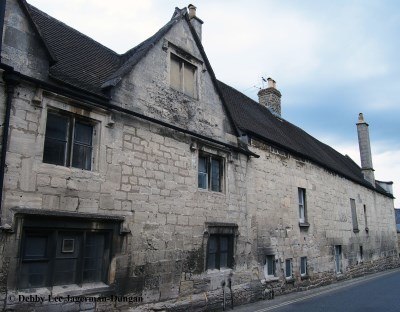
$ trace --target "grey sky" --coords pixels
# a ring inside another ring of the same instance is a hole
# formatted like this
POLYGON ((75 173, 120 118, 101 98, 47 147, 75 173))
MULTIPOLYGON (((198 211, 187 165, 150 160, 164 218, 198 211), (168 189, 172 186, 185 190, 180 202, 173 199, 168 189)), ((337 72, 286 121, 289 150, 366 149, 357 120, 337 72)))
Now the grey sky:
MULTIPOLYGON (((287 119, 344 154, 348 154, 359 164, 359 158, 355 123, 359 112, 363 112, 366 120, 370 125, 374 168, 377 179, 394 181, 395 196, 400 198, 400 124, 397 120, 400 112, 399 98, 396 93, 400 88, 400 42, 398 32, 400 28, 400 6, 398 1, 344 1, 312 1, 308 0, 242 1, 237 0, 221 1, 202 0, 192 3, 197 6, 197 14, 203 21, 203 44, 217 78, 231 85, 254 99, 261 84, 261 77, 273 77, 277 82, 277 87, 282 93, 282 115, 287 119)), ((186 7, 190 2, 177 1, 147 0, 134 1, 122 0, 115 2, 97 0, 29 0, 31 4, 91 37, 117 52, 122 53, 133 47, 153 34, 169 20, 175 7, 186 7)), ((395 200, 395 206, 400 208, 400 200, 395 200)))

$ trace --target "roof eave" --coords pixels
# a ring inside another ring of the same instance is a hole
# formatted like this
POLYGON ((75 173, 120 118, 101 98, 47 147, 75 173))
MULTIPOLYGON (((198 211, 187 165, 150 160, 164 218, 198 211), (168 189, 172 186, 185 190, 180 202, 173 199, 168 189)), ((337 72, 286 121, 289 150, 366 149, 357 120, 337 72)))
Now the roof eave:
POLYGON ((316 164, 321 167, 333 172, 338 175, 343 177, 355 183, 374 191, 379 193, 392 199, 394 199, 394 197, 391 193, 383 192, 377 189, 366 180, 364 179, 365 184, 351 177, 313 158, 307 155, 301 153, 279 143, 261 136, 256 133, 246 129, 242 129, 243 131, 260 140, 273 145, 296 156, 303 158, 312 162, 316 164))

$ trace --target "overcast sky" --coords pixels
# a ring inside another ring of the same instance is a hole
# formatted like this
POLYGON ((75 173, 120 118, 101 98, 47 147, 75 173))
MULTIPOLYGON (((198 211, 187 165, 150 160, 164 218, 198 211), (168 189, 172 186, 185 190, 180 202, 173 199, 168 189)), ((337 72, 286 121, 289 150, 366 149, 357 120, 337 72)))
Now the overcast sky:
MULTIPOLYGON (((277 88, 282 92, 282 117, 302 128, 315 137, 360 163, 356 127, 358 113, 363 111, 365 120, 369 123, 375 175, 378 180, 394 181, 395 207, 400 208, 400 125, 398 121, 400 110, 400 97, 397 93, 400 89, 400 6, 397 0, 356 1, 346 0, 327 1, 311 0, 248 1, 230 0, 222 1, 202 0, 193 3, 197 8, 197 16, 203 20, 203 44, 217 78, 257 100, 257 90, 262 86, 261 77, 272 77, 277 83, 277 88)), ((119 53, 125 52, 153 34, 170 19, 176 6, 182 8, 188 5, 189 1, 142 0, 138 1, 126 0, 113 1, 95 0, 28 0, 28 2, 119 53)))

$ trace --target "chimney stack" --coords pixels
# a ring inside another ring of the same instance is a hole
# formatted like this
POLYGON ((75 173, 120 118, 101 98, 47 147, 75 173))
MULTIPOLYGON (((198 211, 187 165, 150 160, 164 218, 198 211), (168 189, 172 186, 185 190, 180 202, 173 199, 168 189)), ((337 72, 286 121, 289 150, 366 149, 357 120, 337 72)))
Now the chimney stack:
POLYGON ((196 9, 197 9, 194 5, 190 4, 188 6, 189 12, 188 14, 190 22, 196 31, 197 34, 201 42, 202 36, 202 27, 203 21, 196 16, 196 9))
POLYGON ((259 100, 259 104, 260 104, 266 107, 275 115, 280 117, 281 115, 281 93, 276 88, 276 82, 271 78, 267 78, 268 87, 264 89, 261 89, 258 93, 259 100))
POLYGON ((365 180, 369 181, 375 187, 375 182, 374 171, 372 162, 372 158, 370 142, 368 125, 365 121, 362 113, 359 113, 358 121, 356 125, 357 125, 358 138, 361 162, 361 167, 365 180))

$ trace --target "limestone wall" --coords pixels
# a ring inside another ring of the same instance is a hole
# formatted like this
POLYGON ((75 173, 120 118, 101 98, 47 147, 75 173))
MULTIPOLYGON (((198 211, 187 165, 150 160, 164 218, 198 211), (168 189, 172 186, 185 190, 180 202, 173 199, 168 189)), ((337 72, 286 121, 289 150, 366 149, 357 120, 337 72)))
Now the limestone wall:
POLYGON ((347 275, 353 275, 354 271, 363 271, 374 270, 374 266, 391 266, 397 259, 397 249, 395 229, 393 225, 393 200, 376 192, 370 190, 306 161, 296 158, 289 154, 253 140, 254 151, 260 155, 260 159, 250 160, 248 180, 253 182, 248 192, 248 205, 254 221, 253 227, 257 232, 257 239, 253 249, 259 264, 260 278, 263 278, 263 260, 266 254, 274 254, 277 260, 277 277, 285 283, 284 272, 285 259, 293 259, 294 284, 300 287, 304 284, 319 284, 324 278, 332 281, 347 275), (298 188, 306 189, 306 211, 308 226, 299 226, 298 188), (334 245, 342 245, 342 274, 335 274, 334 245), (359 231, 353 231, 352 217, 349 198, 355 199, 359 231), (300 276, 300 257, 307 257, 307 276, 306 280, 300 276), (364 204, 366 209, 366 217, 364 213, 364 204), (359 253, 362 246, 362 255, 359 253))

